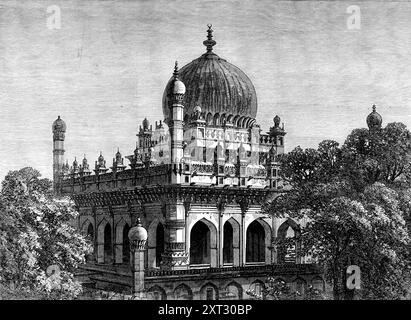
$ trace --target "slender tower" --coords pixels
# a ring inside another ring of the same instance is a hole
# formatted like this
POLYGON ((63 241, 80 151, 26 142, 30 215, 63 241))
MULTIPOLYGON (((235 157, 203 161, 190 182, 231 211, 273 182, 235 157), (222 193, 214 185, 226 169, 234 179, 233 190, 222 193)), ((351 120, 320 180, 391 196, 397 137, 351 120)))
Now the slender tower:
MULTIPOLYGON (((179 164, 183 158, 183 115, 184 107, 182 103, 186 89, 184 83, 178 79, 178 65, 176 60, 173 78, 170 88, 170 98, 171 104, 170 109, 171 118, 169 121, 169 126, 171 141, 171 164, 179 164)), ((178 183, 181 181, 174 181, 178 183)))
POLYGON ((52 126, 53 138, 53 188, 54 194, 59 194, 59 184, 60 176, 62 172, 64 163, 64 142, 66 129, 66 125, 64 121, 59 117, 54 121, 52 126))
MULTIPOLYGON (((162 255, 161 269, 174 269, 187 268, 188 259, 188 255, 186 251, 185 241, 185 209, 184 204, 181 199, 173 199, 169 198, 165 204, 166 223, 165 238, 165 249, 162 255)), ((171 166, 174 170, 171 170, 171 184, 180 184, 182 179, 181 173, 183 164, 182 161, 184 155, 183 148, 183 110, 184 112, 183 100, 186 89, 184 83, 178 79, 178 67, 176 62, 172 80, 169 89, 168 95, 170 103, 170 116, 168 123, 170 133, 171 155, 171 166)))

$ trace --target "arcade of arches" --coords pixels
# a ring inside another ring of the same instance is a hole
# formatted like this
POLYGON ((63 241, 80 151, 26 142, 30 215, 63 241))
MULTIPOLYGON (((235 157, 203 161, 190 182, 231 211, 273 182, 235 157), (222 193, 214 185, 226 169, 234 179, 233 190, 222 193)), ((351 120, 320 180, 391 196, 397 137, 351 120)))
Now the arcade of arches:
MULTIPOLYGON (((239 265, 253 263, 273 263, 271 249, 272 242, 271 235, 271 228, 265 220, 258 218, 249 223, 245 230, 241 230, 240 224, 235 219, 231 218, 224 222, 220 237, 216 226, 207 219, 203 218, 191 225, 188 242, 190 265, 197 266, 239 265)), ((104 220, 98 225, 96 235, 93 223, 86 219, 82 228, 85 235, 94 242, 97 254, 96 258, 90 255, 89 260, 97 259, 97 263, 112 264, 130 264, 130 244, 128 238, 129 224, 124 221, 119 222, 114 229, 109 221, 104 220)), ((290 219, 286 219, 279 227, 277 231, 277 263, 301 263, 298 253, 300 228, 297 223, 290 219)), ((149 268, 159 268, 165 247, 165 228, 163 222, 155 221, 150 225, 149 232, 147 264, 149 268)))

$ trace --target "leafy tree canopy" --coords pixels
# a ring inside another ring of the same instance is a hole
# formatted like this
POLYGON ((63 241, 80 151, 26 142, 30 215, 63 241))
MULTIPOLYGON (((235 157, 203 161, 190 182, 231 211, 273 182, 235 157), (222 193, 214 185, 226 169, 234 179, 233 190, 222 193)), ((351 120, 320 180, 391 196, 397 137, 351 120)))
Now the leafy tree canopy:
POLYGON ((353 291, 346 288, 346 267, 354 263, 360 267, 362 280, 360 294, 362 298, 382 298, 391 299, 403 297, 405 293, 404 283, 409 279, 408 268, 410 239, 406 221, 410 218, 411 208, 411 182, 410 178, 411 134, 403 123, 391 123, 380 130, 354 129, 341 147, 336 141, 326 140, 320 143, 317 149, 303 149, 299 147, 279 157, 281 177, 289 185, 289 189, 263 208, 266 212, 279 217, 287 216, 308 221, 302 228, 301 238, 302 244, 301 253, 317 261, 324 266, 328 280, 333 284, 333 292, 336 299, 353 298, 353 291))
POLYGON ((51 188, 52 184, 49 179, 42 179, 38 171, 29 167, 20 170, 9 172, 2 183, 0 195, 0 280, 8 289, 22 296, 33 294, 41 298, 73 298, 81 292, 81 286, 73 279, 73 270, 85 261, 85 255, 91 252, 91 246, 87 241, 72 225, 78 214, 75 210, 74 204, 67 198, 57 199, 53 197, 51 188), (50 266, 60 271, 52 276, 46 272, 50 266))

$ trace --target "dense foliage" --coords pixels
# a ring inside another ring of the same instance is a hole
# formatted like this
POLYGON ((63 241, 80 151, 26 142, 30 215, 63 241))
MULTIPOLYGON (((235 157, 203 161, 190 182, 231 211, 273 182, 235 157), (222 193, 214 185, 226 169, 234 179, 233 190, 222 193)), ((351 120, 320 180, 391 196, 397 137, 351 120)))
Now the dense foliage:
POLYGON ((77 216, 73 203, 67 199, 55 199, 51 191, 51 181, 47 179, 41 179, 38 171, 28 167, 20 170, 9 172, 2 183, 2 188, 0 194, 0 278, 3 288, 2 292, 8 292, 8 297, 33 298, 72 298, 81 293, 81 286, 73 279, 73 270, 85 261, 85 255, 91 252, 91 247, 85 238, 71 225, 77 216))
POLYGON ((341 147, 336 141, 326 140, 320 143, 317 149, 303 149, 299 147, 279 157, 282 178, 290 189, 263 208, 266 212, 279 217, 288 216, 295 219, 308 221, 301 231, 302 253, 320 263, 324 267, 327 280, 332 284, 334 299, 353 299, 354 291, 346 287, 346 270, 349 265, 359 265, 361 272, 361 289, 355 291, 356 298, 369 299, 397 299, 405 296, 409 279, 409 247, 410 239, 406 221, 410 219, 411 207, 410 161, 411 157, 411 134, 403 123, 391 123, 379 130, 354 129, 341 147))

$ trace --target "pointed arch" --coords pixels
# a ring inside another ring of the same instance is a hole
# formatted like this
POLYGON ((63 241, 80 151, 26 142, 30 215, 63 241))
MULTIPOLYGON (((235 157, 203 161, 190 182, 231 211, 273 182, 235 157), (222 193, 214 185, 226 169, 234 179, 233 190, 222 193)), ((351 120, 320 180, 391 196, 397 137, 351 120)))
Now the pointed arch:
POLYGON ((242 286, 238 283, 234 281, 231 281, 225 288, 225 292, 224 299, 227 300, 242 300, 243 298, 243 290, 242 286))
POLYGON ((235 115, 231 114, 227 116, 227 122, 233 124, 233 120, 234 116, 235 115))
POLYGON ((299 249, 300 245, 300 239, 299 241, 301 231, 300 227, 295 221, 288 217, 279 227, 277 233, 277 259, 278 263, 300 263, 299 249), (295 240, 290 240, 290 238, 295 240))
POLYGON ((149 300, 167 300, 167 295, 165 290, 161 287, 157 285, 154 286, 147 290, 147 295, 149 300))
POLYGON ((191 288, 187 285, 183 283, 176 287, 173 293, 173 296, 175 300, 193 300, 193 293, 191 288))
POLYGON ((94 225, 93 221, 89 218, 86 218, 84 222, 82 223, 81 230, 83 233, 83 234, 87 235, 87 232, 89 229, 90 224, 93 228, 93 232, 94 230, 94 225))
POLYGON ((99 224, 97 230, 97 263, 107 263, 112 261, 113 250, 112 235, 112 227, 109 221, 105 217, 99 224))
POLYGON ((206 117, 206 121, 207 125, 212 125, 213 123, 213 115, 209 112, 206 117))
POLYGON ((251 119, 251 121, 249 123, 249 127, 252 127, 256 122, 256 120, 255 119, 251 119))
POLYGON ((188 243, 190 244, 189 253, 190 251, 190 264, 195 265, 211 265, 212 267, 216 266, 217 256, 217 231, 216 227, 213 223, 206 219, 202 218, 193 225, 190 230, 189 235, 188 243))
POLYGON ((261 218, 257 218, 250 223, 247 228, 246 233, 246 246, 245 248, 246 262, 251 263, 260 262, 271 263, 271 253, 270 249, 271 243, 271 228, 268 223, 261 218))
POLYGON ((219 113, 215 113, 217 114, 214 114, 213 120, 213 124, 217 126, 220 125, 220 117, 219 113))
POLYGON ((149 237, 148 238, 148 267, 151 268, 159 267, 160 265, 161 255, 164 251, 165 227, 164 229, 165 222, 164 218, 155 218, 150 224, 148 230, 149 237))
POLYGON ((250 126, 250 124, 253 119, 249 117, 247 119, 246 117, 245 126, 247 128, 251 127, 250 126))
POLYGON ((222 114, 220 118, 220 124, 223 125, 225 124, 226 118, 226 114, 222 114))
POLYGON ((129 251, 130 249, 129 245, 128 232, 130 229, 130 224, 123 217, 117 222, 115 232, 116 237, 115 246, 115 262, 119 264, 124 263, 129 263, 129 259, 130 255, 129 251))
POLYGON ((225 158, 224 157, 223 150, 223 148, 219 142, 215 148, 214 157, 215 155, 216 157, 218 158, 214 160, 225 158))
POLYGON ((258 279, 251 284, 250 288, 252 292, 256 295, 260 297, 264 300, 266 299, 266 287, 263 281, 262 281, 258 279))
POLYGON ((223 264, 232 264, 236 266, 240 265, 240 225, 235 219, 231 217, 231 218, 227 220, 224 224, 223 229, 223 264))
MULTIPOLYGON (((86 238, 90 241, 93 246, 93 249, 95 249, 95 234, 94 225, 92 221, 88 219, 86 219, 83 223, 81 229, 82 230, 82 234, 86 236, 86 238)), ((87 261, 90 262, 94 260, 94 252, 87 255, 86 258, 87 261)))
POLYGON ((203 300, 219 300, 219 291, 217 287, 217 286, 210 282, 208 282, 201 287, 200 292, 200 299, 203 300))
POLYGON ((237 120, 237 126, 241 128, 243 128, 243 122, 245 118, 246 117, 242 116, 237 120))
POLYGON ((235 115, 237 116, 234 116, 232 121, 234 126, 237 127, 238 127, 238 121, 240 117, 240 115, 235 115))

